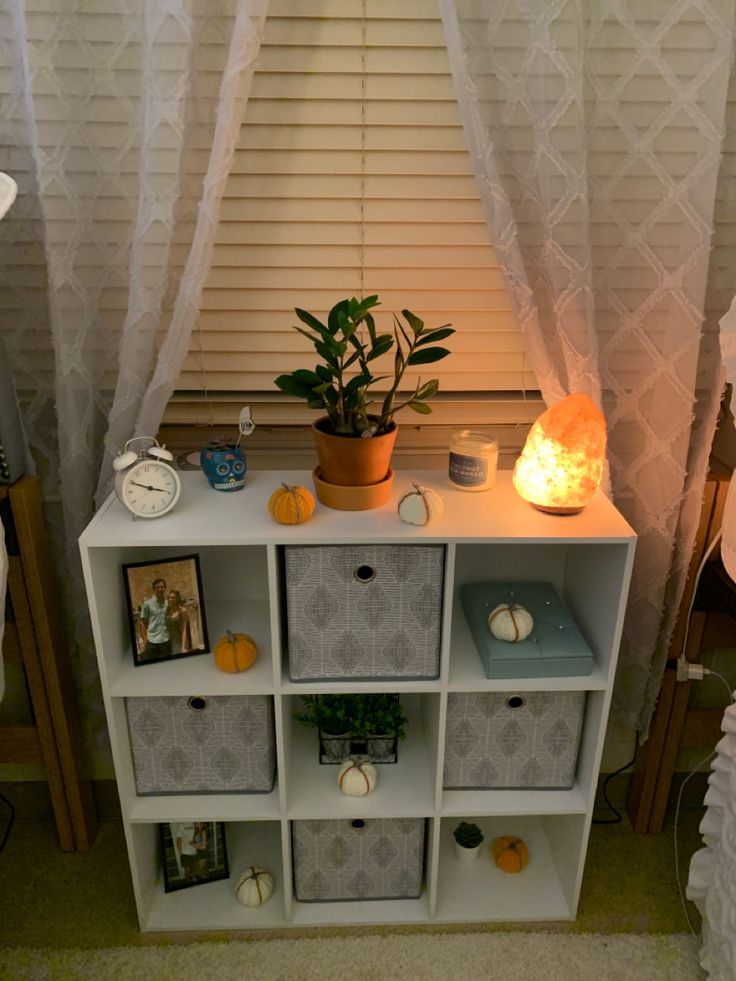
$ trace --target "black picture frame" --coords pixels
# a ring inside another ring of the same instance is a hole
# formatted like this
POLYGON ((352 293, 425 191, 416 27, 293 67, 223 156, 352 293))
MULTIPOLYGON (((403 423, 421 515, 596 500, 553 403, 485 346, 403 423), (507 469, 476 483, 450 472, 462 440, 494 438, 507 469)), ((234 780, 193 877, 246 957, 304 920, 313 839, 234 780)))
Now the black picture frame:
POLYGON ((131 648, 134 664, 140 666, 210 652, 199 560, 197 553, 130 563, 122 565, 131 648), (151 638, 149 630, 152 615, 157 619, 155 640, 151 638), (155 584, 163 581, 163 593, 161 597, 155 584), (163 617, 159 617, 160 598, 164 604, 163 617), (174 608, 172 604, 177 604, 175 613, 169 613, 174 608), (172 593, 179 599, 171 598, 172 593))
POLYGON ((224 822, 201 821, 159 823, 164 892, 168 893, 229 878, 229 869, 224 822))

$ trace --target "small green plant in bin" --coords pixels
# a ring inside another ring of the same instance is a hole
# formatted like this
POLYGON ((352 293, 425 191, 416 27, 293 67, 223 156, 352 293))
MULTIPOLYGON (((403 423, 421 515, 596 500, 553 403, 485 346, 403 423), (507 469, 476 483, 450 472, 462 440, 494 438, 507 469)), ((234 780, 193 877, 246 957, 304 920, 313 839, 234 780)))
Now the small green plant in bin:
POLYGON ((401 311, 406 324, 394 314, 394 334, 377 332, 371 309, 379 304, 377 294, 360 300, 354 297, 341 300, 330 310, 325 324, 312 314, 297 308, 296 315, 308 329, 298 326, 293 327, 312 343, 321 361, 314 369, 299 369, 275 378, 275 385, 287 395, 305 399, 310 408, 324 410, 333 434, 346 436, 379 435, 390 429, 394 413, 407 406, 421 414, 432 413, 426 401, 438 392, 439 380, 417 381, 413 392, 405 394, 397 405, 398 389, 407 368, 437 362, 451 353, 436 343, 456 332, 452 327, 427 328, 422 320, 409 310, 401 311), (370 362, 391 350, 395 345, 393 375, 374 376, 370 362), (371 387, 387 379, 389 389, 381 398, 380 409, 369 409, 371 387))
POLYGON ((301 697, 305 710, 295 716, 296 720, 305 726, 311 728, 316 728, 322 732, 334 735, 340 735, 352 732, 353 718, 355 710, 352 701, 353 696, 339 695, 306 695, 301 697))
POLYGON ((297 721, 310 728, 316 728, 325 733, 336 735, 350 732, 354 736, 389 734, 404 738, 407 719, 401 708, 399 699, 393 694, 327 694, 301 696, 305 710, 296 716, 297 721))
POLYGON ((455 828, 453 833, 455 840, 460 847, 471 849, 479 846, 484 841, 484 836, 479 826, 473 823, 461 821, 459 825, 455 828))

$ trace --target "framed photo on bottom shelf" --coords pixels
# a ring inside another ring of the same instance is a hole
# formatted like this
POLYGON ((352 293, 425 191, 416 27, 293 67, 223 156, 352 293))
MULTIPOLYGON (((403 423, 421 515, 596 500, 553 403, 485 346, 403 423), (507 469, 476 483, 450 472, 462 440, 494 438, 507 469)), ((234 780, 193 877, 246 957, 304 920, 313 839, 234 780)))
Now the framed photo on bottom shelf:
POLYGON ((198 554, 132 563, 123 566, 127 610, 134 664, 138 666, 208 652, 209 648, 198 554))
POLYGON ((161 842, 164 888, 167 893, 223 879, 228 879, 229 875, 224 824, 220 822, 192 821, 159 824, 161 842))

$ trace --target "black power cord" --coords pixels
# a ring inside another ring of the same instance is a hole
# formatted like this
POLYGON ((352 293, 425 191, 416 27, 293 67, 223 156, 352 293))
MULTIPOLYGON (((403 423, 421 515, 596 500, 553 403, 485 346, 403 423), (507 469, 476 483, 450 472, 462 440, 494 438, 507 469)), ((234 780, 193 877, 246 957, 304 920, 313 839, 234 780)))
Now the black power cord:
POLYGON ((9 813, 5 829, 0 842, 0 854, 4 850, 14 823, 15 815, 15 809, 11 802, 0 792, 0 801, 5 804, 8 809, 9 813))
POLYGON ((608 786, 611 780, 632 767, 636 762, 638 751, 638 730, 635 734, 635 747, 634 754, 631 760, 616 770, 608 774, 603 784, 602 791, 602 795, 606 804, 615 817, 609 818, 593 818, 591 823, 605 825, 620 823, 623 819, 620 811, 613 805, 608 796, 608 786))

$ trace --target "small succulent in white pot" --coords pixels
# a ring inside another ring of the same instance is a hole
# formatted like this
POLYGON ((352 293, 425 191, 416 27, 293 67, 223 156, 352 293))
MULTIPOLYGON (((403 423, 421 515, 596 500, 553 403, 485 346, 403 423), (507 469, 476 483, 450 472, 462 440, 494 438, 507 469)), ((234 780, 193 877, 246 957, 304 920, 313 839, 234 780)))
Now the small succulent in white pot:
POLYGON ((460 861, 464 864, 469 864, 475 861, 478 855, 484 839, 483 833, 479 826, 471 822, 461 821, 453 832, 455 843, 456 853, 460 861))

